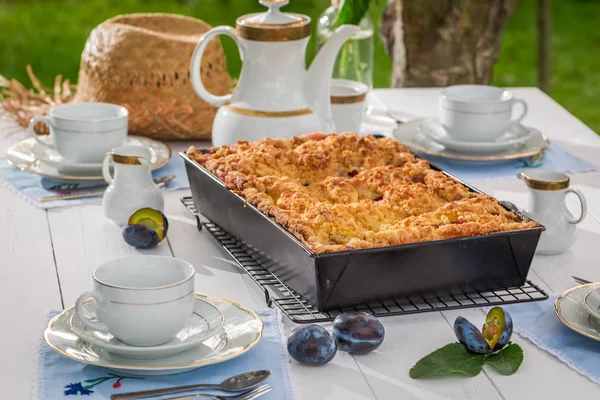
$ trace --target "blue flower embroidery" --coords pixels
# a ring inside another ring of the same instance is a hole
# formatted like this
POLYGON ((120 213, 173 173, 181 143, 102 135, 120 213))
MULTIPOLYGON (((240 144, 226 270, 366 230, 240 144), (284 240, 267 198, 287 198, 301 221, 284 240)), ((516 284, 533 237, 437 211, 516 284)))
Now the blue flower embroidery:
POLYGON ((128 379, 142 379, 144 378, 130 377, 126 377, 115 374, 109 373, 107 374, 108 375, 93 379, 88 379, 81 382, 67 384, 64 388, 65 388, 64 393, 65 396, 72 395, 86 395, 88 396, 94 392, 92 388, 107 381, 116 380, 113 385, 113 389, 118 389, 122 387, 121 381, 128 379), (86 386, 83 386, 83 382, 87 384, 86 386))
POLYGON ((78 383, 71 383, 66 385, 65 388, 64 394, 65 396, 70 395, 89 395, 93 393, 95 391, 87 389, 90 386, 83 387, 81 382, 76 382, 78 383))

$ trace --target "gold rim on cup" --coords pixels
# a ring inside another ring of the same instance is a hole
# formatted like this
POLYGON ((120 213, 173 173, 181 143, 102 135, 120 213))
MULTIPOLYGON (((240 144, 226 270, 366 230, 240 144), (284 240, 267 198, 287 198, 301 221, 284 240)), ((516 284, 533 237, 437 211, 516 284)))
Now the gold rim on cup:
POLYGON ((359 103, 364 101, 366 97, 366 91, 365 93, 359 94, 353 94, 345 96, 343 94, 342 96, 338 95, 331 95, 330 98, 331 104, 350 104, 359 103))

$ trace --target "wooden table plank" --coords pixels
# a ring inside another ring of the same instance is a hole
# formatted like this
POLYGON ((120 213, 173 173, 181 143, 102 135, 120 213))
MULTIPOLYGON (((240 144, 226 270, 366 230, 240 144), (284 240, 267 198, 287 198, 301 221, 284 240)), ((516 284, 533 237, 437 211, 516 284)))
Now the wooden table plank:
MULTIPOLYGON (((0 311, 3 317, 2 329, 0 335, 3 345, 3 356, 0 362, 0 386, 2 390, 1 398, 25 399, 32 384, 31 373, 34 363, 34 351, 41 338, 41 334, 44 328, 44 317, 49 310, 62 308, 57 274, 54 261, 51 237, 45 212, 34 207, 7 186, 0 182, 0 300, 0 311)), ((6 130, 13 125, 0 122, 0 151, 4 152, 14 140, 11 136, 6 136, 6 130)))
MULTIPOLYGON (((598 394, 598 387, 523 338, 515 338, 526 352, 525 363, 517 374, 508 378, 489 371, 475 378, 434 381, 413 381, 408 376, 408 369, 426 353, 454 339, 451 325, 458 314, 477 322, 484 318, 479 308, 409 316, 381 318, 387 330, 387 340, 373 355, 353 357, 342 352, 327 366, 320 368, 305 367, 293 362, 292 367, 299 398, 354 399, 394 399, 399 398, 432 399, 562 398, 575 393, 579 396, 598 394)), ((32 206, 0 185, 0 251, 5 262, 14 267, 0 270, 0 290, 12 299, 25 299, 23 308, 11 310, 12 302, 3 302, 2 310, 23 319, 26 329, 13 337, 4 332, 1 337, 16 344, 9 349, 9 362, 2 361, 3 369, 17 365, 21 371, 31 368, 31 358, 21 356, 32 349, 39 336, 41 314, 48 308, 61 307, 50 236, 54 241, 54 254, 66 304, 73 303, 78 293, 88 288, 91 282, 91 271, 103 261, 135 252, 122 241, 119 228, 104 219, 100 205, 51 210, 47 213, 32 206), (32 286, 29 290, 22 284, 25 280, 32 286)), ((166 194, 166 212, 171 223, 169 239, 150 253, 171 254, 193 262, 197 270, 196 284, 198 289, 208 293, 232 298, 254 309, 264 308, 263 295, 249 278, 228 261, 228 256, 214 244, 209 234, 196 231, 195 222, 178 201, 185 191, 166 194)), ((600 172, 573 176, 573 184, 583 189, 590 203, 591 216, 579 227, 577 244, 568 252, 559 256, 535 256, 530 277, 549 290, 559 292, 573 285, 570 274, 600 279, 596 266, 597 235, 600 231, 600 210, 596 205, 600 199, 600 172)), ((528 102, 531 111, 524 122, 539 129, 574 153, 594 162, 600 148, 600 139, 587 127, 536 89, 514 89, 515 94, 528 102)), ((375 90, 389 108, 425 116, 437 113, 437 89, 409 89, 405 90, 375 90)), ((475 185, 485 191, 521 201, 526 190, 522 182, 510 178, 475 185)), ((29 385, 30 374, 19 372, 17 385, 11 374, 2 374, 8 395, 18 399, 22 388, 29 385)), ((15 135, 0 139, 0 152, 21 137, 15 135)), ((175 145, 176 150, 184 149, 189 143, 175 145)), ((294 326, 287 321, 286 331, 294 326)))
POLYGON ((105 262, 119 257, 141 253, 142 254, 173 255, 166 241, 162 243, 156 248, 151 250, 137 250, 130 246, 122 239, 120 227, 104 217, 101 205, 94 204, 77 207, 52 209, 48 211, 48 217, 53 238, 56 264, 60 278, 63 297, 66 308, 74 303, 79 294, 92 288, 92 273, 95 268, 105 262))
MULTIPOLYGON (((467 385, 460 382, 430 388, 427 382, 410 380, 407 373, 402 376, 394 376, 395 382, 403 382, 401 389, 396 385, 376 387, 369 381, 377 379, 367 375, 368 385, 360 368, 362 359, 374 359, 374 357, 355 357, 339 352, 334 361, 327 365, 316 369, 292 363, 295 381, 302 398, 338 398, 343 395, 339 388, 346 388, 344 396, 348 397, 350 393, 359 393, 360 398, 371 398, 367 396, 385 399, 394 394, 408 396, 414 392, 429 395, 436 393, 450 395, 454 398, 469 399, 498 399, 499 396, 491 383, 485 376, 477 377, 467 385), (428 389, 420 389, 421 385, 428 389)), ((210 287, 208 293, 241 300, 249 293, 253 298, 253 303, 237 300, 253 308, 265 308, 264 297, 250 277, 227 262, 223 263, 223 252, 214 246, 214 242, 207 232, 192 232, 196 229, 192 222, 182 224, 175 222, 169 234, 174 254, 194 264, 199 274, 199 264, 202 268, 204 277, 198 280, 200 287, 210 287)), ((443 330, 445 334, 441 340, 446 340, 453 335, 440 313, 434 313, 403 318, 382 318, 389 338, 405 337, 414 338, 422 337, 421 333, 412 328, 411 319, 427 321, 429 336, 437 339, 441 337, 438 331, 443 330)), ((423 355, 419 346, 403 346, 408 342, 401 341, 402 357, 398 357, 394 341, 386 341, 378 351, 377 368, 372 366, 374 373, 386 374, 386 371, 408 371, 414 361, 423 355), (385 350, 389 343, 392 347, 392 351, 385 350)), ((166 202, 170 221, 184 219, 189 214, 182 205, 173 204, 174 198, 178 193, 168 193, 166 202)), ((285 317, 286 333, 297 326, 285 317)), ((332 324, 324 324, 329 330, 332 324)), ((231 259, 225 255, 226 261, 231 259)))
MULTIPOLYGON (((524 360, 518 372, 511 376, 504 376, 499 374, 491 368, 485 367, 484 372, 494 384, 504 399, 567 399, 576 394, 577 398, 596 397, 600 391, 598 385, 569 368, 566 364, 558 361, 555 357, 544 351, 528 340, 514 333, 512 340, 523 348, 524 360)), ((477 326, 482 326, 485 316, 481 309, 468 309, 443 312, 451 328, 455 319, 459 314, 468 319, 477 326)), ((545 290, 551 293, 553 289, 542 283, 543 278, 533 270, 528 277, 537 283, 545 290)), ((571 282, 571 287, 575 285, 571 282)))
POLYGON ((383 344, 374 352, 366 356, 354 356, 366 377, 371 387, 379 399, 500 399, 501 397, 487 376, 482 374, 470 379, 414 380, 409 377, 409 370, 419 359, 440 347, 456 341, 454 333, 440 312, 430 312, 418 314, 379 318, 385 327, 386 337, 383 344))
MULTIPOLYGON (((576 244, 566 253, 556 256, 535 255, 529 277, 550 293, 559 293, 575 285, 570 275, 600 279, 597 264, 597 247, 600 230, 600 194, 600 171, 573 175, 571 184, 583 190, 588 200, 591 215, 578 227, 576 244)), ((516 335, 515 341, 521 345, 525 353, 525 360, 520 370, 513 376, 503 376, 486 369, 485 373, 504 399, 564 399, 575 395, 582 398, 599 394, 599 389, 597 385, 571 369, 551 355, 527 340, 516 335)), ((551 142, 558 143, 577 155, 593 163, 597 163, 600 150, 600 138, 586 126, 537 89, 514 89, 515 95, 527 100, 530 111, 524 123, 539 129, 550 137, 551 142)), ((436 107, 438 89, 405 89, 401 91, 375 90, 376 94, 388 108, 425 116, 434 116, 437 112, 436 107)), ((484 182, 473 182, 476 187, 502 200, 509 200, 522 207, 526 205, 527 187, 515 177, 484 182)), ((461 315, 477 324, 485 318, 480 308, 443 312, 450 329, 456 316, 461 315)), ((428 351, 438 348, 433 344, 428 351)), ((371 384, 377 393, 376 385, 371 384)))
MULTIPOLYGON (((188 261, 193 264, 196 270, 196 289, 215 296, 230 298, 254 310, 267 309, 263 293, 246 273, 239 268, 226 252, 217 243, 207 231, 197 231, 196 222, 181 203, 180 198, 189 192, 169 192, 165 195, 167 216, 170 222, 169 239, 175 256, 188 261)), ((374 395, 351 356, 344 354, 335 358, 335 362, 323 368, 309 368, 293 363, 292 370, 296 391, 301 399, 309 399, 318 398, 323 399, 334 398, 343 391, 348 399, 372 399, 374 395)), ((286 320, 287 331, 295 325, 286 320)))

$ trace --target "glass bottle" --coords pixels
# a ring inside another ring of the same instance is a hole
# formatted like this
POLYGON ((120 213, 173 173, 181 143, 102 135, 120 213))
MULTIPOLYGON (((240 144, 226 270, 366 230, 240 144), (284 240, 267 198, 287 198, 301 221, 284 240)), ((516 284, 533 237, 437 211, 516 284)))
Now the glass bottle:
MULTIPOLYGON (((339 52, 337 57, 332 76, 334 78, 346 79, 360 82, 366 84, 371 91, 373 83, 374 32, 374 25, 373 21, 367 12, 358 25, 362 29, 349 39, 339 52)), ((331 36, 337 27, 337 19, 340 8, 340 0, 332 0, 332 5, 324 11, 319 18, 317 26, 317 48, 319 49, 331 36)))

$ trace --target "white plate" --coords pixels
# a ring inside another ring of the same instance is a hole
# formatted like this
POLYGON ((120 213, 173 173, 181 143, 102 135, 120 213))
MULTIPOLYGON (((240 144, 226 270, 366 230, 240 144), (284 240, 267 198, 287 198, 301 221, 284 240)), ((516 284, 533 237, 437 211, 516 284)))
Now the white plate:
POLYGON ((588 313, 588 311, 584 306, 584 298, 592 291, 600 288, 600 283, 590 283, 567 290, 563 295, 555 300, 555 312, 560 321, 566 326, 576 332, 593 339, 600 341, 600 331, 596 328, 600 328, 600 321, 588 313))
POLYGON ((72 307, 51 319, 44 333, 45 340, 52 349, 69 358, 87 364, 100 366, 119 373, 134 376, 166 375, 187 372, 208 365, 222 362, 237 357, 246 352, 256 345, 262 336, 263 324, 261 319, 254 312, 226 299, 220 299, 197 293, 196 297, 213 305, 224 315, 224 321, 223 326, 217 333, 200 344, 190 349, 169 357, 147 360, 121 357, 113 354, 102 348, 82 340, 72 331, 70 322, 73 311, 72 307))
POLYGON ((424 123, 418 127, 422 134, 442 145, 447 149, 463 153, 480 154, 493 154, 505 151, 513 147, 518 148, 523 147, 524 143, 534 134, 534 131, 518 123, 512 123, 509 131, 495 141, 487 142, 474 142, 457 140, 449 135, 444 126, 435 119, 424 121, 424 123))
MULTIPOLYGON (((86 181, 104 181, 101 172, 101 164, 70 164, 60 162, 56 160, 64 160, 54 150, 46 148, 38 143, 32 138, 28 138, 20 142, 9 148, 6 154, 7 161, 12 165, 24 171, 43 176, 52 179, 71 182, 86 181), (62 165, 59 167, 57 162, 62 165)), ((150 147, 156 154, 157 158, 152 170, 165 166, 171 157, 171 151, 170 147, 163 143, 152 139, 129 135, 125 143, 126 145, 137 145, 150 147)), ((48 136, 39 136, 44 140, 48 140, 48 136)))
MULTIPOLYGON (((216 334, 223 324, 224 318, 220 311, 212 305, 200 299, 196 299, 192 316, 184 328, 170 341, 162 345, 143 347, 128 345, 108 333, 96 331, 85 326, 74 313, 71 318, 71 328, 81 339, 106 350, 111 353, 122 357, 142 359, 152 359, 173 356, 200 344, 208 338, 216 334)), ((90 301, 83 306, 88 314, 93 314, 93 303, 90 301)))
POLYGON ((420 132, 419 126, 431 119, 420 119, 400 124, 393 134, 396 139, 408 147, 414 152, 420 155, 425 155, 430 159, 437 159, 449 162, 475 164, 487 164, 500 163, 515 159, 534 158, 540 157, 545 149, 549 146, 549 139, 537 130, 533 128, 529 128, 533 134, 524 142, 522 147, 518 148, 510 148, 500 153, 491 155, 471 154, 464 154, 447 149, 445 146, 430 139, 420 132))

